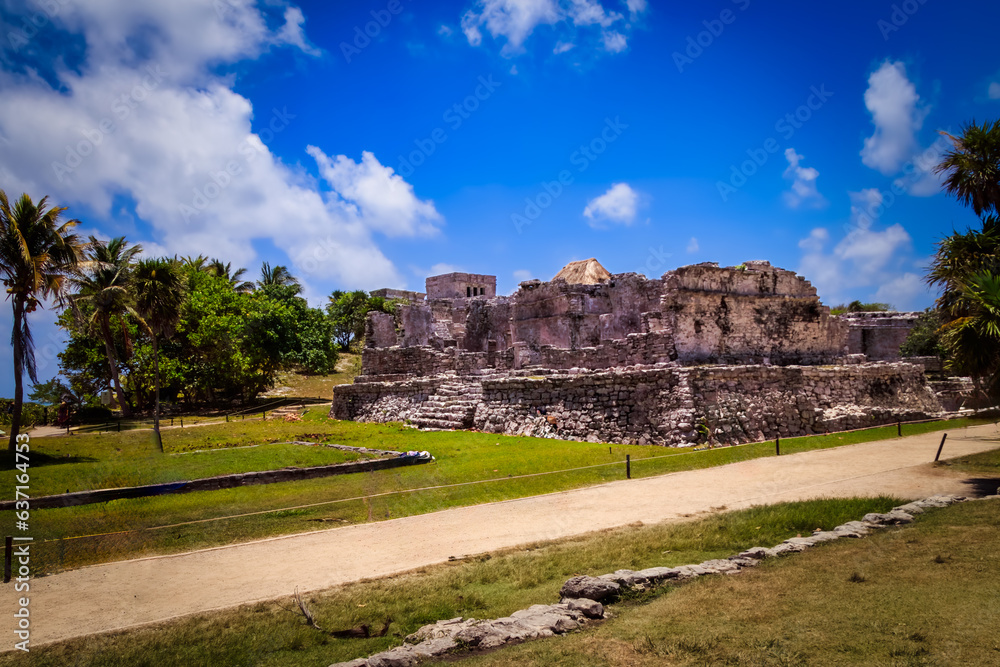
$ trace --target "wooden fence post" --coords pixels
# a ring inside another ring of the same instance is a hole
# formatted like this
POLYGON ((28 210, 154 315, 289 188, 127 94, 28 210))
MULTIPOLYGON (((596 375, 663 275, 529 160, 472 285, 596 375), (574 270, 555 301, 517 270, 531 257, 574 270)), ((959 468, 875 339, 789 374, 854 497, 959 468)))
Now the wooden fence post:
POLYGON ((947 437, 947 433, 944 433, 936 455, 934 460, 937 462, 942 452, 945 441, 947 437))
POLYGON ((6 583, 10 582, 12 574, 12 558, 13 554, 12 549, 12 536, 5 536, 5 543, 4 568, 3 582, 6 583))

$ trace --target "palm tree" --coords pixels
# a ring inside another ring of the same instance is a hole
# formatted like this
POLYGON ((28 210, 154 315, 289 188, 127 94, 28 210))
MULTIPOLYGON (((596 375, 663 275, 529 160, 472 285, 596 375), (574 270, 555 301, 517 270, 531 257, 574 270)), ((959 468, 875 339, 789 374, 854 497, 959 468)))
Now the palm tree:
POLYGON ((23 376, 26 371, 32 382, 37 382, 33 340, 27 316, 39 307, 41 298, 62 298, 66 277, 79 260, 82 248, 79 238, 69 232, 80 222, 74 219, 60 224, 59 219, 66 207, 52 207, 46 211, 47 197, 34 204, 26 193, 11 207, 5 192, 0 189, 0 273, 13 307, 12 341, 15 381, 15 391, 10 436, 8 448, 13 453, 20 427, 23 398, 23 376))
POLYGON ((961 137, 943 133, 952 140, 954 148, 946 154, 934 170, 938 173, 947 174, 944 183, 946 191, 955 196, 966 205, 972 207, 976 215, 999 212, 1000 202, 1000 120, 977 125, 975 121, 963 128, 961 137))
POLYGON ((967 307, 967 314, 956 318, 943 327, 942 341, 951 353, 951 369, 961 373, 967 373, 973 380, 978 397, 984 397, 996 390, 1000 380, 1000 275, 983 270, 968 277, 963 288, 963 300, 967 307))
POLYGON ((299 281, 293 276, 285 266, 277 265, 272 268, 268 262, 264 262, 261 271, 261 278, 257 283, 259 287, 276 286, 295 287, 294 293, 298 293, 301 288, 299 281))
POLYGON ((954 232, 937 243, 938 249, 925 280, 930 286, 942 288, 942 292, 937 304, 950 318, 959 317, 968 313, 969 307, 966 283, 971 276, 982 271, 1000 272, 1000 217, 993 215, 982 218, 982 230, 968 230, 964 232, 954 232))
POLYGON ((232 272, 231 262, 224 263, 219 259, 213 259, 207 266, 206 270, 214 275, 222 278, 229 282, 231 288, 238 293, 245 293, 253 291, 255 285, 251 282, 243 282, 242 279, 248 269, 242 267, 232 272))
MULTIPOLYGON (((114 238, 105 243, 91 236, 86 261, 80 263, 72 279, 76 292, 71 301, 76 309, 82 303, 88 304, 93 308, 89 323, 97 326, 99 337, 103 340, 114 390, 123 415, 130 416, 131 410, 122 388, 111 323, 112 317, 121 317, 126 313, 129 305, 133 266, 135 257, 143 249, 138 245, 129 246, 124 237, 114 238)), ((127 348, 131 344, 123 325, 127 348)))
POLYGON ((160 377, 158 351, 158 340, 160 335, 168 337, 173 333, 180 318, 180 310, 183 299, 183 277, 176 263, 162 258, 141 260, 134 270, 133 282, 134 298, 134 310, 150 334, 153 349, 155 398, 153 430, 159 451, 164 452, 159 427, 160 397, 160 377))

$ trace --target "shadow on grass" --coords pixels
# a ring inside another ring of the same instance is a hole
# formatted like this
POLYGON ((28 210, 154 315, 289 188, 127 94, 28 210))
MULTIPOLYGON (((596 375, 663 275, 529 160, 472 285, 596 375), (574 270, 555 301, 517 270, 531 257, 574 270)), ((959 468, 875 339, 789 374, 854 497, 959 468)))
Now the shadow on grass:
POLYGON ((982 497, 991 495, 1000 494, 1000 477, 983 477, 979 478, 969 478, 962 482, 970 487, 970 495, 977 497, 982 497))
MULTIPOLYGON (((69 455, 59 456, 52 456, 36 451, 28 453, 29 458, 27 462, 31 468, 64 464, 98 462, 96 458, 84 456, 73 456, 69 455)), ((15 454, 4 449, 0 455, 0 471, 7 471, 14 470, 16 464, 25 462, 24 459, 16 460, 15 454)))

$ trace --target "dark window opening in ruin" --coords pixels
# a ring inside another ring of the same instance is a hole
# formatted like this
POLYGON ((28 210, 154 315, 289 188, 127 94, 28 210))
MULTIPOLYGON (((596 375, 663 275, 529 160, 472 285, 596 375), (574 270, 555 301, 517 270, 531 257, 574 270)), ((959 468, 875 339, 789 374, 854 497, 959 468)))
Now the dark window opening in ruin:
POLYGON ((468 287, 467 285, 467 297, 471 297, 472 296, 471 287, 468 287))

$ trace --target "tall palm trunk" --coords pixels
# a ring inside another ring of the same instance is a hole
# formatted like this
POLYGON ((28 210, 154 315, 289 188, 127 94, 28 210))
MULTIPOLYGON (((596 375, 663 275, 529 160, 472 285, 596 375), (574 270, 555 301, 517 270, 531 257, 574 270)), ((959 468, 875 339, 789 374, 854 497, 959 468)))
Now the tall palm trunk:
POLYGON ((122 411, 123 416, 127 417, 131 416, 131 409, 125 399, 124 393, 121 386, 120 377, 117 365, 117 359, 113 348, 109 317, 105 315, 101 317, 101 326, 111 374, 117 400, 122 411))
POLYGON ((154 417, 154 426, 153 428, 157 445, 160 452, 163 453, 163 447, 159 424, 160 404, 160 375, 158 359, 158 345, 157 336, 153 333, 152 341, 154 364, 154 386, 155 390, 154 417))
POLYGON ((23 404, 24 347, 21 337, 24 317, 24 301, 15 297, 13 307, 13 323, 12 338, 14 362, 15 390, 8 451, 12 453, 16 452, 16 441, 20 428, 23 404))

